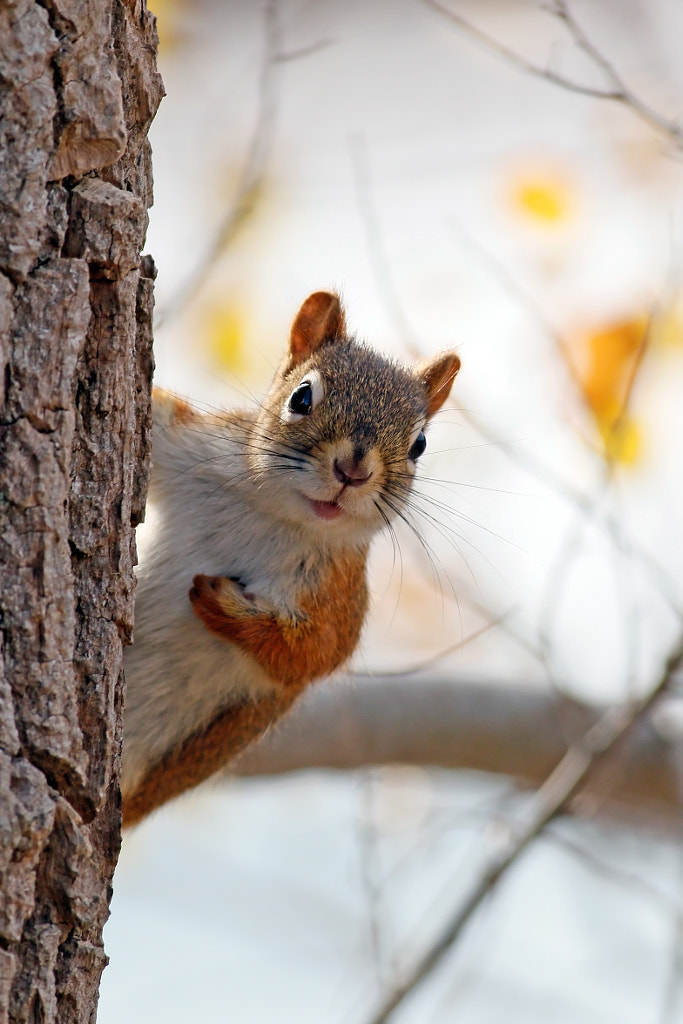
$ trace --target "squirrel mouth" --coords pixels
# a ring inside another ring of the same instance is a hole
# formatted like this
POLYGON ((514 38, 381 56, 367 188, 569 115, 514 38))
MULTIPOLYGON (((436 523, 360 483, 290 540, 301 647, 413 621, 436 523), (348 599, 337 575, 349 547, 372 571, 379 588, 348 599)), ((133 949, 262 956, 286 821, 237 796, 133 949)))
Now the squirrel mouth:
POLYGON ((332 502, 309 499, 310 504, 314 512, 317 517, 326 520, 331 520, 335 519, 344 513, 344 509, 336 502, 332 502))

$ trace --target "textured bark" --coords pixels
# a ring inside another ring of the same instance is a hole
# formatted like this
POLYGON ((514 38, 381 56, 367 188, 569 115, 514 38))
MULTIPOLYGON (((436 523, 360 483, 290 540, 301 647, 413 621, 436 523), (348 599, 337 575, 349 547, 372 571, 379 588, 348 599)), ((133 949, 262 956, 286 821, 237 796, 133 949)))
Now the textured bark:
POLYGON ((0 645, 0 1022, 94 1022, 100 974, 106 962, 102 941, 120 835, 119 773, 122 693, 122 648, 132 629, 134 527, 143 515, 149 465, 149 445, 153 263, 140 257, 151 199, 151 165, 146 133, 163 91, 155 69, 156 35, 153 19, 137 0, 0 0, 0 367, 3 383, 0 417, 0 645))

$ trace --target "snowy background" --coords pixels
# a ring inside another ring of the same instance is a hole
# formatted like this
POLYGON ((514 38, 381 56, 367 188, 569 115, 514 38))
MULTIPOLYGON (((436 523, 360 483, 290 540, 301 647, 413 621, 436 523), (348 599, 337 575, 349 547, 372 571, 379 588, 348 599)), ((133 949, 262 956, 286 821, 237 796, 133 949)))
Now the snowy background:
MULTIPOLYGON (((236 0, 156 0, 166 97, 152 129, 156 192, 147 246, 157 262, 157 381, 202 405, 246 403, 264 390, 299 304, 314 289, 340 289, 351 328, 381 349, 407 357, 456 346, 464 364, 450 405, 430 432, 420 488, 437 525, 417 517, 437 570, 406 531, 397 563, 390 541, 380 541, 373 557, 373 614, 357 662, 365 670, 397 669, 450 648, 496 619, 505 620, 441 663, 453 676, 559 688, 590 702, 619 699, 651 687, 680 627, 671 598, 683 605, 683 545, 680 538, 683 405, 683 306, 680 299, 682 150, 628 106, 585 97, 524 72, 483 46, 425 1, 281 0, 268 9, 236 0), (247 178, 249 209, 223 246, 217 242, 247 178), (577 495, 593 504, 589 516, 577 506, 577 495)), ((522 799, 506 779, 390 767, 349 775, 303 774, 274 780, 234 780, 181 799, 126 836, 115 884, 98 1021, 363 1024, 461 900, 522 799)), ((683 862, 677 838, 597 820, 557 822, 519 861, 436 973, 394 1016, 400 1024, 523 1022, 670 1024, 682 1022, 683 862)), ((672 0, 576 0, 576 20, 636 96, 665 119, 681 114, 683 8, 672 0)), ((534 2, 451 2, 451 9, 535 65, 599 89, 607 81, 558 20, 534 2)))

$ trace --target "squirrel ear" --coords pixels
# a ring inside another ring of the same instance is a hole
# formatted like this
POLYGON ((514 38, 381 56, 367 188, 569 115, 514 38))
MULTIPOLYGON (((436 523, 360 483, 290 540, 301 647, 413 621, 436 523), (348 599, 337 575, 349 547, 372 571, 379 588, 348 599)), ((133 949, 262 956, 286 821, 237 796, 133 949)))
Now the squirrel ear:
POLYGON ((427 420, 431 418, 441 407, 450 393, 453 381, 459 370, 461 363, 458 355, 454 352, 448 352, 417 363, 414 371, 417 377, 423 384, 427 391, 427 420))
POLYGON ((321 291, 311 294, 302 305, 292 325, 289 347, 289 353, 292 367, 297 365, 324 344, 346 335, 345 319, 339 298, 336 294, 321 291))

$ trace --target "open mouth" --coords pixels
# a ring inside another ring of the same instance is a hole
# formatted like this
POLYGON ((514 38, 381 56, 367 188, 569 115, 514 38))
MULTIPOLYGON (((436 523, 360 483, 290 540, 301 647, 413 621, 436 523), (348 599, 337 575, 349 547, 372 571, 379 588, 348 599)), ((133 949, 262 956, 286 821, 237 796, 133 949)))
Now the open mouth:
POLYGON ((335 502, 331 502, 309 499, 310 504, 317 517, 326 520, 331 520, 335 519, 343 514, 344 510, 340 505, 335 502))

